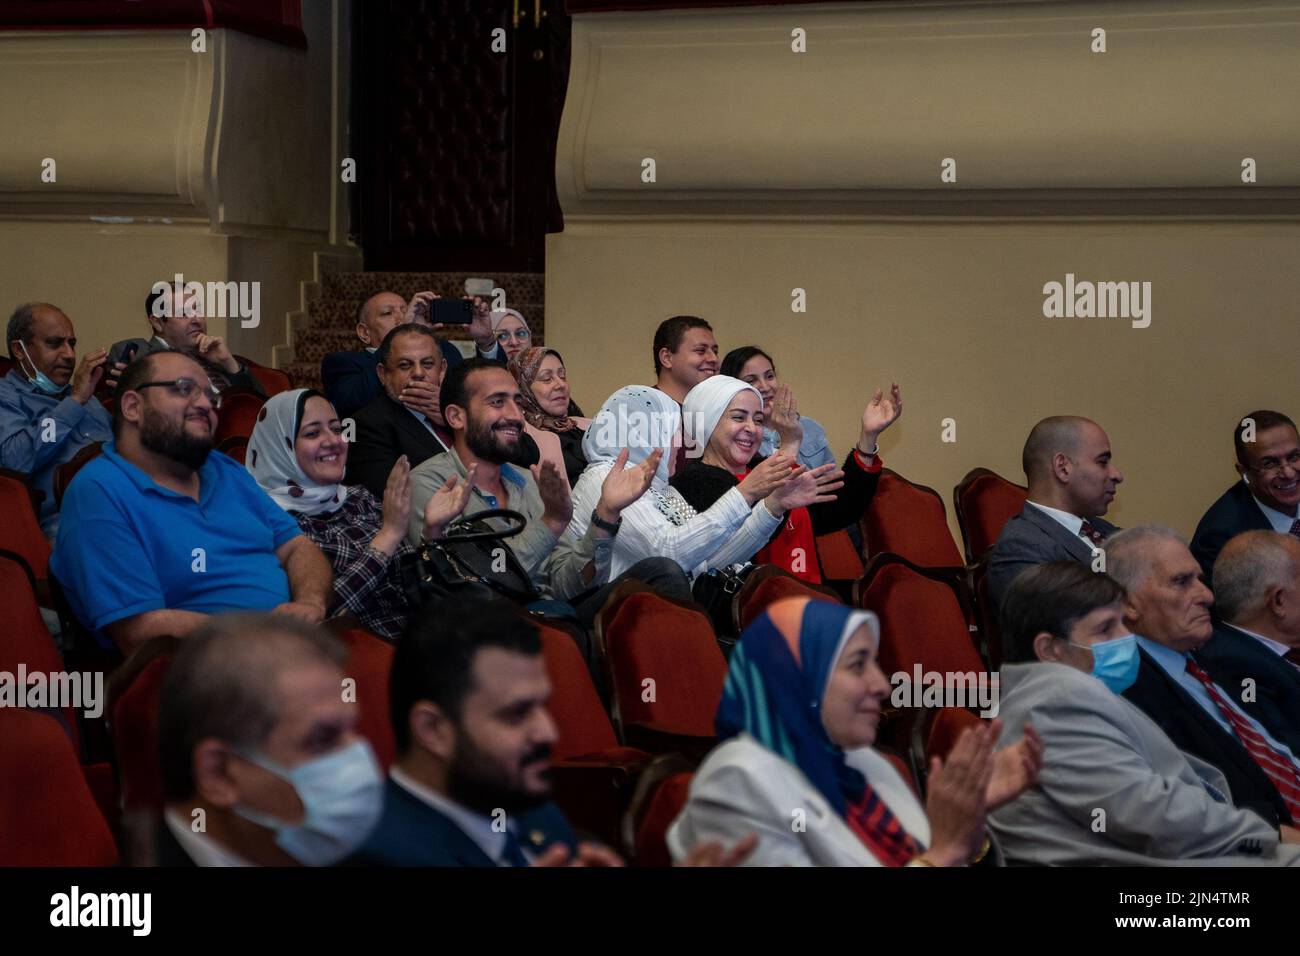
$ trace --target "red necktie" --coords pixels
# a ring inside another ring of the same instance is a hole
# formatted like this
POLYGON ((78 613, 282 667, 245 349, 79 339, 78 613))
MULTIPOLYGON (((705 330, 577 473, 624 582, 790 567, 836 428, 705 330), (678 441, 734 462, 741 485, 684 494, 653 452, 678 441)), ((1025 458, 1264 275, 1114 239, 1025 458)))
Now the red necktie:
POLYGON ((1290 648, 1282 655, 1286 660, 1298 669, 1300 669, 1300 649, 1290 648))
POLYGON ((1208 674, 1189 657, 1186 663, 1186 671, 1203 685, 1253 759, 1269 778, 1285 802, 1293 821, 1300 821, 1300 775, 1293 764, 1275 750, 1227 700, 1208 674))
POLYGON ((1082 522, 1079 533, 1093 544, 1099 546, 1105 536, 1085 519, 1082 522))

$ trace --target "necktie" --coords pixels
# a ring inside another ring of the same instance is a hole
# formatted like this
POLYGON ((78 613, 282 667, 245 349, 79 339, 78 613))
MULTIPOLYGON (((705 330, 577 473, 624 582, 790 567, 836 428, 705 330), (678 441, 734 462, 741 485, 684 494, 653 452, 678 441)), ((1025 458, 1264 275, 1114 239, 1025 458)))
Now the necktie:
POLYGON ((1216 705, 1232 727, 1235 734, 1257 764, 1266 774, 1282 797, 1293 820, 1300 821, 1300 775, 1293 764, 1275 750, 1229 702, 1207 673, 1189 657, 1186 662, 1186 671, 1204 686, 1216 705))
POLYGON ((1284 653, 1283 657, 1294 666, 1300 669, 1300 649, 1291 648, 1284 653))
POLYGON ((1297 537, 1300 537, 1300 517, 1294 521, 1289 530, 1290 534, 1297 537))
POLYGON ((502 855, 502 860, 506 865, 514 867, 526 867, 530 865, 527 859, 524 855, 521 847, 513 832, 507 828, 505 842, 502 855))
POLYGON ((1103 534, 1085 519, 1082 522, 1079 534, 1094 545, 1100 545, 1104 538, 1103 534))

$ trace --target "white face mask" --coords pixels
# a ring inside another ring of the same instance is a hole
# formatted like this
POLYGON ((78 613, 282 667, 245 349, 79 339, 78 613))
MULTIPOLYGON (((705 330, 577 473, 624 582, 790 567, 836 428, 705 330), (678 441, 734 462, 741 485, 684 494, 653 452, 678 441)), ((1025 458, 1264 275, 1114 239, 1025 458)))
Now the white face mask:
POLYGON ((306 866, 329 866, 342 860, 360 847, 380 820, 383 808, 383 777, 377 761, 368 743, 360 739, 347 747, 287 770, 260 754, 240 754, 246 759, 290 783, 297 793, 305 812, 303 822, 293 825, 248 807, 237 805, 233 808, 237 814, 276 833, 276 845, 306 866))

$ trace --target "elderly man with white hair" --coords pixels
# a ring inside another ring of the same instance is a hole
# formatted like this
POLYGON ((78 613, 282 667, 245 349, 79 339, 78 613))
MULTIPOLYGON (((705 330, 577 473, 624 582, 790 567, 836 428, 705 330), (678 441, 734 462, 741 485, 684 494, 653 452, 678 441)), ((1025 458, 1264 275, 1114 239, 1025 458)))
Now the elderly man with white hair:
POLYGON ((1180 749, 1217 766, 1227 778, 1234 804, 1255 810, 1270 822, 1293 823, 1300 820, 1300 764, 1291 748, 1276 733, 1242 708, 1242 689, 1216 684, 1195 655, 1211 637, 1213 595, 1201 579, 1201 568, 1182 538, 1166 527, 1147 525, 1122 532, 1105 541, 1106 569, 1126 590, 1123 608, 1125 625, 1139 638, 1140 662, 1138 677, 1123 695, 1150 716, 1180 749))

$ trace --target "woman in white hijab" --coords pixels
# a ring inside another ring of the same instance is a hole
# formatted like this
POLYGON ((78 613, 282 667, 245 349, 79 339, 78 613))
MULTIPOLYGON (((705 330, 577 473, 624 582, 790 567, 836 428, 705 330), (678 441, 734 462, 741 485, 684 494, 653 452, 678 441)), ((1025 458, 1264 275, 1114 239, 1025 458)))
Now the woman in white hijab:
MULTIPOLYGON (((398 576, 400 558, 412 549, 406 542, 411 506, 409 463, 403 455, 390 473, 382 504, 365 487, 342 485, 348 450, 340 420, 330 402, 315 390, 298 389, 280 393, 268 400, 260 411, 246 452, 245 467, 274 501, 296 519, 301 529, 330 560, 334 574, 332 616, 351 613, 371 632, 390 641, 399 638, 410 610, 398 576)), ((426 537, 438 537, 468 503, 473 474, 460 485, 454 475, 430 500, 424 512, 426 537)))
POLYGON ((666 394, 652 387, 632 386, 618 390, 606 400, 584 435, 583 448, 588 464, 573 491, 573 518, 566 533, 580 538, 585 534, 605 479, 625 447, 628 451, 627 468, 645 462, 656 450, 662 454, 649 491, 622 512, 620 527, 614 538, 609 577, 610 581, 643 559, 655 556, 671 557, 691 576, 748 559, 774 532, 788 508, 798 507, 816 497, 816 484, 784 456, 775 455, 707 509, 698 514, 668 484, 682 420, 680 406, 666 394))

